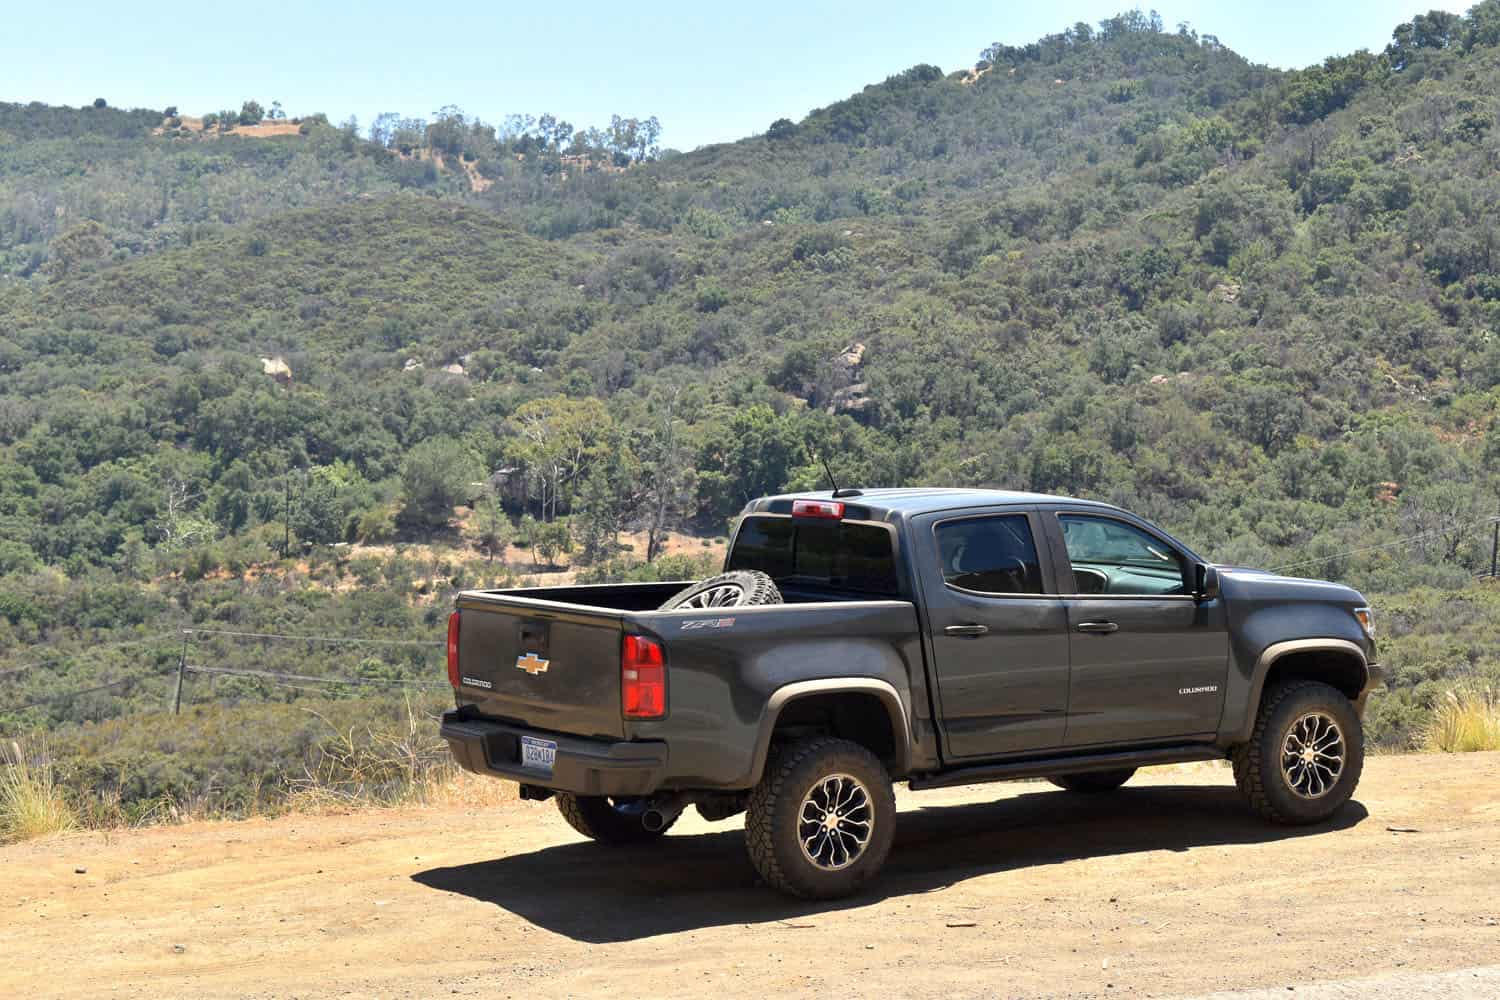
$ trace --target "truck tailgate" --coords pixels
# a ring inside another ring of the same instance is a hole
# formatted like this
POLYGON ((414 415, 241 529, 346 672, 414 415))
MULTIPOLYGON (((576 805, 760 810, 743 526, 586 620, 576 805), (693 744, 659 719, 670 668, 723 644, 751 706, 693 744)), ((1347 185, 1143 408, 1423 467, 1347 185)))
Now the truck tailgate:
POLYGON ((459 697, 474 703, 482 713, 539 729, 579 735, 619 738, 625 736, 621 714, 620 665, 623 618, 621 612, 526 598, 467 594, 459 600, 459 697))

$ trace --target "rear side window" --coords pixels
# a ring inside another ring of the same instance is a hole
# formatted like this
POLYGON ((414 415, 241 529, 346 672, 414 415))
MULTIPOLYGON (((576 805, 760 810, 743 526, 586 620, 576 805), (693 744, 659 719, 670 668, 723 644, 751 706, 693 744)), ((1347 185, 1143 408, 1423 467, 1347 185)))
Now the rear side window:
POLYGON ((937 538, 945 583, 965 590, 991 594, 1043 594, 1042 579, 1037 553, 1028 519, 1025 515, 1006 515, 946 522, 937 527, 937 538))
POLYGON ((796 583, 884 595, 896 595, 898 588, 891 532, 882 526, 836 521, 802 520, 789 517, 758 515, 743 519, 726 567, 730 570, 759 570, 781 583, 796 583))

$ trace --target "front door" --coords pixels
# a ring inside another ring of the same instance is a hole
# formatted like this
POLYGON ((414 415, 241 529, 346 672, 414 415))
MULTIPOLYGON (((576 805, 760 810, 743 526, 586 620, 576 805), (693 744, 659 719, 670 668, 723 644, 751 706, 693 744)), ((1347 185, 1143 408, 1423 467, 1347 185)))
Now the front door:
POLYGON ((1179 549, 1142 525, 1107 513, 1062 510, 1046 514, 1048 536, 1053 539, 1064 584, 1070 639, 1070 689, 1065 745, 1070 747, 1208 736, 1218 730, 1228 663, 1228 641, 1222 600, 1199 601, 1194 594, 1193 565, 1179 549))
POLYGON ((1050 567, 1039 556, 1038 515, 1026 511, 944 518, 939 514, 918 519, 916 535, 923 550, 916 563, 924 568, 922 584, 928 615, 941 726, 948 758, 971 758, 1054 748, 1061 744, 1065 733, 1069 664, 1067 612, 1063 601, 1049 591, 1050 567))

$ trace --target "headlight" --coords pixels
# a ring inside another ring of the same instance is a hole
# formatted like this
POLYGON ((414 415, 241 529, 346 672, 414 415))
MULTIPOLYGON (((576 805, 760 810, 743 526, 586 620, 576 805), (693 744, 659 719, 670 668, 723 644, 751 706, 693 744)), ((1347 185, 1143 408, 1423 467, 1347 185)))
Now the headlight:
POLYGON ((1352 612, 1360 624, 1367 637, 1373 639, 1375 635, 1375 627, 1372 610, 1368 607, 1358 607, 1352 612))

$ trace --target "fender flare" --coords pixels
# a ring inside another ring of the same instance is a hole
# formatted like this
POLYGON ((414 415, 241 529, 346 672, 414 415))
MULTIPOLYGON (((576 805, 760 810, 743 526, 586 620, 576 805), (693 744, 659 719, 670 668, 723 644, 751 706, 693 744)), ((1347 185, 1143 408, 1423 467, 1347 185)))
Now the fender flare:
POLYGON ((1364 674, 1363 687, 1368 688, 1371 682, 1371 673, 1365 651, 1357 644, 1348 640, 1330 637, 1281 641, 1270 645, 1258 657, 1253 668, 1249 687, 1245 719, 1238 731, 1233 734, 1233 743, 1244 743, 1252 737, 1265 681, 1276 661, 1290 654, 1319 651, 1334 652, 1353 656, 1358 659, 1364 674))
POLYGON ((772 692, 758 732, 749 778, 749 785, 757 783, 764 770, 773 734, 782 711, 787 705, 801 698, 819 695, 842 694, 875 695, 885 707, 894 735, 893 777, 905 774, 910 766, 911 752, 911 730, 904 701, 894 685, 882 679, 865 677, 850 677, 799 681, 786 684, 772 692))

